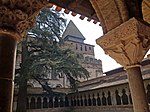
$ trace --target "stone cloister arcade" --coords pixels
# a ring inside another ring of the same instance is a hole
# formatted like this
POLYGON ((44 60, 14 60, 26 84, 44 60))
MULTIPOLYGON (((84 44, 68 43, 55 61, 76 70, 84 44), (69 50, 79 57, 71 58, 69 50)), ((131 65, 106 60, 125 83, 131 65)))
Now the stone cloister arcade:
MULTIPOLYGON (((103 88, 99 88, 97 89, 84 91, 77 93, 73 93, 65 95, 55 96, 52 97, 52 96, 41 94, 37 95, 33 94, 28 95, 27 102, 27 108, 28 110, 33 112, 35 111, 39 111, 43 109, 49 109, 66 108, 70 109, 71 108, 75 108, 75 111, 78 107, 82 108, 91 107, 99 107, 99 108, 103 107, 110 108, 107 106, 129 106, 128 109, 132 112, 132 104, 133 104, 130 91, 127 83, 119 85, 103 88), (130 106, 131 108, 129 108, 130 106)), ((148 102, 149 104, 150 102, 150 81, 149 79, 144 81, 146 86, 146 91, 148 102)), ((128 112, 128 110, 127 111, 124 112, 128 112)), ((94 112, 94 109, 93 110, 94 112)))
POLYGON ((35 19, 41 9, 46 6, 50 7, 49 3, 52 3, 58 6, 55 10, 61 10, 61 7, 64 8, 66 13, 70 13, 68 10, 81 14, 81 19, 83 19, 85 15, 89 18, 88 20, 94 19, 95 21, 99 21, 103 29, 104 34, 101 38, 97 39, 97 43, 104 49, 104 51, 124 67, 128 74, 129 86, 131 93, 133 104, 134 112, 149 112, 148 104, 145 91, 140 68, 140 64, 146 53, 149 49, 150 45, 150 24, 149 26, 150 20, 150 0, 0 0, 0 16, 1 14, 0 21, 0 112, 12 112, 12 105, 14 82, 14 67, 15 63, 16 49, 17 41, 19 41, 25 37, 26 31, 31 28, 35 24, 35 19))

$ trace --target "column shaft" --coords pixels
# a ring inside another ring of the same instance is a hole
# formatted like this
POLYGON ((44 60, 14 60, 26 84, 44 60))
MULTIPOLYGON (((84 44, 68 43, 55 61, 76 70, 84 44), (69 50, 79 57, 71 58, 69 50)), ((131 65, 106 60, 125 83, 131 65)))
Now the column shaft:
POLYGON ((142 78, 142 74, 140 68, 141 67, 132 67, 134 68, 129 68, 127 69, 129 84, 130 89, 131 93, 131 94, 133 101, 134 112, 149 112, 149 109, 146 95, 144 87, 143 79, 142 78))
POLYGON ((14 70, 16 51, 16 47, 17 43, 15 39, 12 37, 8 35, 6 35, 0 34, 0 112, 12 112, 13 93, 14 83, 14 70))

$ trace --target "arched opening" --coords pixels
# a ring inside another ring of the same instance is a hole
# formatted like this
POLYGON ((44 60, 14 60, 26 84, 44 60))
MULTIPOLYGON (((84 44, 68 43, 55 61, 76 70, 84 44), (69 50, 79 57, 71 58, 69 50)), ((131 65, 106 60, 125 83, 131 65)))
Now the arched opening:
POLYGON ((53 108, 53 97, 50 97, 49 100, 49 108, 53 108))
POLYGON ((97 97, 97 105, 100 106, 101 106, 101 100, 98 92, 97 97))
POLYGON ((102 105, 105 105, 103 106, 107 105, 105 94, 103 91, 102 96, 102 105))
POLYGON ((41 106, 42 102, 41 104, 41 98, 39 96, 37 99, 37 109, 41 109, 42 105, 41 106))
POLYGON ((71 106, 74 106, 74 102, 72 96, 71 99, 71 106))
POLYGON ((127 97, 126 92, 124 88, 122 91, 123 96, 122 94, 122 101, 123 105, 125 105, 129 104, 128 99, 128 95, 127 97))
POLYGON ((77 98, 77 106, 80 106, 80 101, 78 95, 77 98))
POLYGON ((88 106, 91 106, 92 104, 90 96, 90 95, 89 93, 88 100, 88 106))
POLYGON ((80 103, 82 107, 83 105, 83 100, 81 95, 80 97, 80 103))
POLYGON ((111 93, 112 92, 108 91, 108 95, 107 99, 108 105, 112 105, 111 98, 111 93))
POLYGON ((60 107, 64 107, 64 102, 63 97, 60 97, 60 104, 59 102, 60 106, 60 107))
POLYGON ((74 106, 77 106, 76 96, 75 98, 74 96, 74 106))
POLYGON ((93 106, 96 106, 96 101, 94 93, 93 96, 92 102, 93 106))
POLYGON ((84 105, 87 106, 87 100, 85 95, 84 98, 84 105))
POLYGON ((30 109, 35 109, 36 108, 35 105, 35 98, 33 96, 31 99, 30 105, 30 109))
POLYGON ((118 90, 115 91, 116 97, 116 101, 117 105, 121 105, 121 98, 118 93, 118 90))
POLYGON ((45 96, 43 99, 43 108, 48 108, 48 104, 47 99, 45 96))
POLYGON ((59 106, 58 101, 58 97, 55 97, 54 103, 54 107, 58 107, 59 106))
POLYGON ((68 107, 69 105, 69 101, 67 96, 65 96, 65 107, 68 107))

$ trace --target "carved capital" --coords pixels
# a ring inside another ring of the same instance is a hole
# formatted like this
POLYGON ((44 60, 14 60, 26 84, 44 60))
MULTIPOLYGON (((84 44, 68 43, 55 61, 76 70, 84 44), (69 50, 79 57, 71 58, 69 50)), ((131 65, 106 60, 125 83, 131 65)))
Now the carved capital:
POLYGON ((150 25, 134 18, 131 19, 117 27, 98 39, 97 40, 97 44, 101 46, 104 50, 106 54, 108 54, 120 64, 126 68, 130 67, 137 66, 140 64, 144 57, 147 51, 149 50, 150 46, 150 25))
POLYGON ((18 33, 21 37, 24 36, 25 33, 26 35, 26 31, 32 27, 35 23, 36 17, 41 9, 47 5, 48 0, 1 0, 0 3, 0 25, 1 31, 3 30, 12 31, 18 33))

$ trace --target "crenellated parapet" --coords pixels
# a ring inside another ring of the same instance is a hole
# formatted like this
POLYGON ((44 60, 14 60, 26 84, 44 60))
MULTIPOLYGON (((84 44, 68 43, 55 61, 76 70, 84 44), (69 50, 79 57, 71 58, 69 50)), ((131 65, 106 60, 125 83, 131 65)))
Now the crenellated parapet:
POLYGON ((46 5, 48 2, 48 0, 0 0, 0 29, 2 33, 9 32, 14 32, 19 34, 21 39, 24 35, 25 35, 27 30, 33 27, 35 23, 36 17, 41 9, 46 6, 46 5))
POLYGON ((150 47, 150 29, 149 24, 139 20, 133 18, 128 21, 124 23, 116 28, 110 31, 106 34, 97 40, 97 44, 99 44, 104 50, 106 54, 108 54, 120 64, 124 66, 126 68, 134 66, 139 66, 145 55, 149 49, 150 47))

